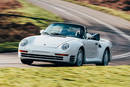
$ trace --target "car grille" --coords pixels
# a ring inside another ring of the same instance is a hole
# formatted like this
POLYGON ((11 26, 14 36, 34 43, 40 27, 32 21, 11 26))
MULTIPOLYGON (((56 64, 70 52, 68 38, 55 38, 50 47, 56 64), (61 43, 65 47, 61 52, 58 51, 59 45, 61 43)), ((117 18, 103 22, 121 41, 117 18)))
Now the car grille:
POLYGON ((57 60, 63 60, 63 57, 61 56, 55 56, 43 55, 34 54, 30 54, 22 53, 21 56, 24 57, 39 58, 44 59, 57 60))

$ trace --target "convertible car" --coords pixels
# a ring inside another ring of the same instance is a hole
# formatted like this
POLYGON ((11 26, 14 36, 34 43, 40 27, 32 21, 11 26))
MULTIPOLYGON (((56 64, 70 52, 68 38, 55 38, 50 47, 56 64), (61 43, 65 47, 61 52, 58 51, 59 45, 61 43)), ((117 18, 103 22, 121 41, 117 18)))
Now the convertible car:
POLYGON ((111 60, 111 53, 112 43, 109 41, 105 39, 100 39, 100 34, 92 33, 88 33, 87 28, 86 26, 78 24, 70 23, 54 23, 50 25, 44 30, 42 30, 40 31, 41 35, 33 36, 32 36, 25 38, 20 42, 18 50, 18 55, 20 59, 23 64, 27 64, 29 65, 33 63, 33 61, 44 61, 56 63, 64 63, 71 64, 76 66, 80 66, 84 64, 87 64, 92 63, 97 65, 101 65, 105 66, 108 65, 111 60))

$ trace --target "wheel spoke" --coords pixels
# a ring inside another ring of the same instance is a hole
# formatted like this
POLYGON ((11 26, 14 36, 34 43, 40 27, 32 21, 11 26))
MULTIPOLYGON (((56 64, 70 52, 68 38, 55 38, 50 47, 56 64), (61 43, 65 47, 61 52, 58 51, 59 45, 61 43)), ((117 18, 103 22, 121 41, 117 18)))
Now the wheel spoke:
POLYGON ((108 65, 108 52, 106 51, 104 58, 104 65, 108 65))
POLYGON ((82 61, 83 55, 82 51, 79 51, 77 59, 79 60, 77 62, 79 66, 82 65, 82 61))

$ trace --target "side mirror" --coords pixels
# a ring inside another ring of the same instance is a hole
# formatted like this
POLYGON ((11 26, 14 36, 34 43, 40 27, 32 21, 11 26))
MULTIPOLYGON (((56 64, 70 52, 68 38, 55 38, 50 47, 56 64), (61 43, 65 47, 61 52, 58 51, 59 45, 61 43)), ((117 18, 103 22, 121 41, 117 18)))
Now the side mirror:
POLYGON ((100 39, 100 34, 94 34, 93 36, 93 40, 95 40, 99 41, 100 39))
POLYGON ((40 30, 40 34, 43 34, 44 30, 40 30))

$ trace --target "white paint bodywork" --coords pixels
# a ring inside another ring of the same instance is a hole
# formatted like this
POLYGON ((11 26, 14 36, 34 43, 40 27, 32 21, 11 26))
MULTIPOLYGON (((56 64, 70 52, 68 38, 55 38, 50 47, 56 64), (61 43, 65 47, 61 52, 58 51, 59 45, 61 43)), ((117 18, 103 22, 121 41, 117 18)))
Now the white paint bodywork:
POLYGON ((76 61, 76 57, 78 52, 81 47, 85 48, 84 49, 84 55, 85 61, 83 62, 87 63, 91 62, 92 63, 98 62, 102 62, 102 60, 104 52, 106 49, 107 47, 111 52, 111 49, 112 45, 110 41, 103 39, 100 40, 100 41, 88 39, 83 39, 71 37, 67 37, 55 36, 45 35, 44 34, 37 36, 33 36, 25 38, 27 41, 28 39, 28 44, 25 46, 23 46, 19 45, 19 50, 24 50, 28 51, 29 54, 47 55, 51 56, 55 56, 55 54, 68 54, 68 56, 63 56, 63 60, 43 59, 45 58, 29 58, 25 57, 27 58, 22 57, 20 52, 18 52, 20 58, 23 59, 32 59, 44 61, 53 61, 51 62, 55 61, 64 62, 70 63, 70 56, 75 56, 75 60, 74 62, 76 61), (65 50, 62 49, 61 46, 66 43, 70 44, 69 45, 69 48, 65 50))

